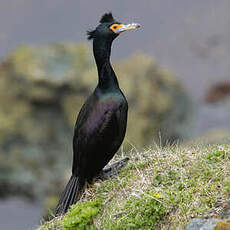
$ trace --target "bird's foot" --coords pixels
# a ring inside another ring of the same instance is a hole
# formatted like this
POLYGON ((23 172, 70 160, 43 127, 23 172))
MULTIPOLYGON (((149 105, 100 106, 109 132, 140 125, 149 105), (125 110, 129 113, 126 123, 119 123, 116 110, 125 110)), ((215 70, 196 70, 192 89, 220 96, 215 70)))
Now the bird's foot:
POLYGON ((106 180, 117 175, 118 175, 118 174, 122 168, 123 168, 127 165, 129 158, 127 157, 125 158, 120 161, 116 162, 108 167, 104 168, 100 173, 97 178, 97 179, 106 180))

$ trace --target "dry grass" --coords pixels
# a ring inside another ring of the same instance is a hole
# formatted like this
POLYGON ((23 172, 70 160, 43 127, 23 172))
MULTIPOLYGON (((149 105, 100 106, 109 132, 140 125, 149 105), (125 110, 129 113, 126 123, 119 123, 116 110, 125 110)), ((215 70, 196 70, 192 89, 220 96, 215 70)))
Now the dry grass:
MULTIPOLYGON (((73 206, 69 213, 73 212, 81 204, 87 203, 91 208, 93 204, 87 201, 100 200, 96 215, 90 215, 87 223, 83 228, 79 228, 78 225, 68 228, 68 218, 65 217, 65 226, 61 220, 56 221, 58 226, 62 229, 85 229, 86 225, 88 229, 141 229, 160 229, 184 229, 185 225, 194 217, 201 215, 214 207, 216 202, 220 200, 224 203, 230 202, 230 145, 212 145, 180 146, 177 145, 163 148, 155 146, 140 152, 134 148, 127 154, 122 152, 121 155, 117 155, 113 161, 129 156, 130 160, 128 166, 122 170, 120 174, 115 178, 103 182, 99 181, 95 183, 93 187, 87 190, 79 203, 73 206)), ((41 229, 49 229, 49 222, 41 229)))

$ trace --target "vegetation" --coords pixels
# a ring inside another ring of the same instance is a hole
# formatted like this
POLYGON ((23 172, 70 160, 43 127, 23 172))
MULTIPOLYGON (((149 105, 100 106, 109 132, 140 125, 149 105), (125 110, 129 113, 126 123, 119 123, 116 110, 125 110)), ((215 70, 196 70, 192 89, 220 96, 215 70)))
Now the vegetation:
POLYGON ((58 229, 109 229, 113 230, 124 229, 183 229, 192 218, 202 215, 214 207, 216 202, 226 203, 230 202, 230 170, 229 166, 230 158, 230 145, 225 145, 173 146, 161 148, 156 146, 145 150, 141 152, 134 148, 127 154, 123 153, 114 160, 118 160, 128 155, 130 159, 128 166, 122 170, 119 176, 105 181, 98 181, 91 187, 86 190, 82 198, 77 204, 73 205, 67 214, 63 217, 58 217, 40 227, 39 230, 58 229))

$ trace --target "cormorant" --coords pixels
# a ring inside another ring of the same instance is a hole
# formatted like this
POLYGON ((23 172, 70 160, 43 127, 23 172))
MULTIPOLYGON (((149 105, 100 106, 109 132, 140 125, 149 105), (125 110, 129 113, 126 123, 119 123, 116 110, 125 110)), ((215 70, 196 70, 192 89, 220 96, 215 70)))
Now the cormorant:
POLYGON ((91 183, 94 177, 98 175, 112 158, 119 148, 124 138, 126 130, 128 105, 125 97, 119 87, 118 81, 110 63, 111 46, 113 41, 121 32, 133 29, 138 28, 139 24, 134 23, 125 25, 114 20, 112 13, 107 13, 102 16, 99 24, 94 31, 87 31, 88 39, 93 41, 93 50, 98 72, 98 84, 93 93, 85 102, 80 111, 75 125, 73 141, 73 156, 72 175, 61 197, 56 209, 56 215, 60 215, 66 213, 70 205, 74 204, 78 200, 86 182, 91 183))

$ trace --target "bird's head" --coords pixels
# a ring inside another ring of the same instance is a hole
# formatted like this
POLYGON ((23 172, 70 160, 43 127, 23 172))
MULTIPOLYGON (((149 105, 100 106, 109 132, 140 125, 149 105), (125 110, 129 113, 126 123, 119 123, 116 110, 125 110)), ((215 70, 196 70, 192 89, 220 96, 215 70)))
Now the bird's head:
POLYGON ((115 39, 119 34, 125 31, 126 31, 138 28, 140 27, 140 25, 136 23, 127 24, 123 24, 119 22, 118 22, 113 18, 112 13, 107 13, 103 15, 100 21, 100 23, 96 28, 96 29, 91 31, 87 31, 88 38, 89 40, 97 38, 99 38, 111 40, 115 39))

